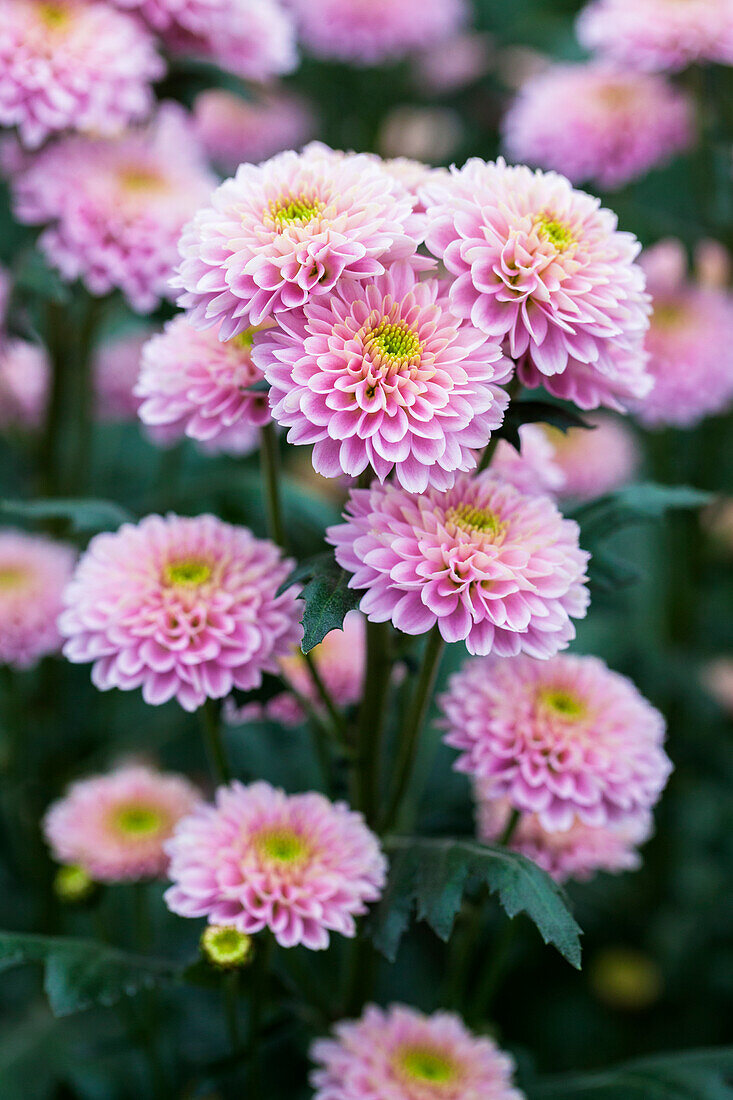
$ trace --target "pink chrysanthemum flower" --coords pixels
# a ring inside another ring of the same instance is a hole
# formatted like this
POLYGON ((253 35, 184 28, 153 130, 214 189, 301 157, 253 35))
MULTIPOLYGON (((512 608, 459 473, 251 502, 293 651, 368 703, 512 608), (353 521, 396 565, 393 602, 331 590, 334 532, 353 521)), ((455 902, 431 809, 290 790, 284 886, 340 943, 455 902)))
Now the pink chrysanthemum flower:
POLYGON ((730 0, 686 0, 682 3, 659 0, 592 0, 580 14, 577 25, 578 38, 587 49, 599 52, 629 67, 647 70, 678 70, 695 61, 713 61, 733 65, 733 17, 730 0))
POLYGON ((133 393, 139 374, 141 355, 151 331, 147 330, 127 333, 107 340, 95 350, 93 369, 97 416, 103 421, 135 421, 141 400, 133 393))
POLYGON ((2 335, 2 329, 5 323, 7 310, 11 292, 11 280, 9 274, 4 267, 0 264, 0 338, 2 335))
POLYGON ((567 179, 554 173, 533 172, 525 166, 509 167, 501 160, 489 164, 474 158, 445 182, 433 181, 422 190, 428 220, 426 244, 455 277, 450 294, 452 309, 495 339, 506 340, 510 356, 519 361, 520 380, 527 386, 541 386, 586 408, 604 404, 619 408, 625 400, 646 395, 652 383, 645 371, 641 344, 648 325, 649 306, 642 271, 635 261, 640 246, 634 235, 618 231, 616 217, 591 196, 573 189, 567 179))
POLYGON ((336 154, 320 145, 308 146, 303 153, 285 152, 260 165, 241 165, 233 179, 224 182, 213 195, 212 204, 200 211, 184 232, 180 246, 182 260, 175 284, 184 289, 178 303, 191 310, 192 323, 197 327, 220 326, 220 338, 228 339, 276 312, 304 306, 312 298, 331 294, 338 281, 371 279, 384 272, 386 263, 413 256, 420 238, 418 218, 413 214, 413 200, 402 186, 390 178, 374 160, 366 155, 336 154))
POLYGON ((18 428, 37 428, 42 421, 46 407, 50 380, 50 366, 46 352, 41 346, 19 339, 5 339, 0 338, 0 430, 12 430, 18 428))
POLYGON ((84 0, 0 0, 0 126, 16 126, 25 146, 37 148, 49 134, 69 129, 102 135, 120 133, 131 121, 141 119, 151 110, 153 99, 150 84, 163 76, 165 66, 154 48, 153 40, 136 21, 103 3, 84 0))
POLYGON ((294 13, 303 45, 314 56, 339 60, 365 66, 395 61, 410 53, 441 41, 464 24, 468 13, 464 0, 386 0, 289 0, 289 6, 294 13))
POLYGON ((641 456, 637 441, 631 430, 619 419, 597 415, 585 418, 593 429, 572 428, 566 433, 551 427, 544 428, 545 437, 553 453, 553 462, 560 472, 561 484, 558 495, 577 500, 590 500, 621 487, 631 481, 639 467, 641 456))
MULTIPOLYGON (((585 824, 576 818, 568 829, 560 831, 546 831, 535 814, 522 814, 509 840, 508 847, 530 858, 558 882, 573 880, 586 881, 598 872, 617 873, 640 868, 641 858, 637 848, 652 836, 654 819, 648 810, 637 810, 610 824, 592 826, 585 824)), ((483 793, 484 784, 478 783, 476 788, 478 833, 481 840, 492 844, 500 839, 508 823, 512 808, 508 799, 497 800, 483 793)))
POLYGON ((663 748, 665 726, 662 716, 644 699, 630 680, 611 670, 598 658, 562 655, 546 662, 524 657, 509 661, 470 661, 452 677, 441 699, 446 743, 461 752, 454 767, 485 782, 484 795, 494 798, 506 797, 519 812, 536 813, 543 828, 550 831, 570 829, 575 817, 588 826, 609 825, 630 813, 651 808, 658 799, 672 768, 663 748))
POLYGON ((205 444, 207 448, 238 454, 247 453, 257 447, 260 427, 271 421, 267 393, 253 390, 254 384, 264 381, 264 376, 251 359, 254 330, 247 330, 226 342, 220 341, 212 330, 201 332, 192 327, 186 315, 182 314, 167 323, 163 332, 152 337, 143 350, 140 375, 134 394, 143 400, 139 410, 140 419, 152 430, 156 440, 168 443, 186 436, 205 444))
POLYGON ((469 652, 510 656, 522 651, 541 658, 552 656, 576 635, 571 618, 584 617, 589 600, 585 572, 589 555, 578 547, 578 526, 563 518, 549 498, 522 495, 514 487, 486 474, 476 477, 459 474, 453 488, 444 493, 431 489, 424 495, 412 495, 390 484, 350 492, 345 523, 327 530, 327 540, 336 547, 336 560, 353 575, 348 585, 366 591, 359 606, 371 621, 389 621, 407 634, 422 634, 436 624, 447 642, 465 640, 469 652))
POLYGON ((693 141, 693 110, 688 96, 659 75, 620 71, 603 61, 582 64, 556 65, 526 82, 504 119, 504 145, 511 159, 562 172, 575 184, 593 181, 605 189, 617 188, 647 173, 652 168, 688 147, 693 141))
POLYGON ((297 148, 312 136, 315 125, 312 110, 304 99, 284 91, 270 90, 261 93, 254 100, 245 100, 236 94, 220 89, 208 89, 197 96, 193 109, 197 134, 212 161, 220 171, 228 175, 235 173, 239 164, 244 162, 257 163, 285 150, 297 148))
POLYGON ((168 860, 164 847, 178 821, 193 810, 201 800, 201 793, 182 776, 162 774, 142 765, 129 765, 105 775, 91 777, 72 784, 63 797, 48 809, 43 824, 46 839, 56 861, 79 865, 94 880, 102 882, 134 881, 165 876, 168 860))
POLYGON ((136 525, 125 524, 115 533, 98 535, 90 542, 64 595, 65 610, 58 623, 65 639, 64 654, 73 663, 93 662, 92 679, 98 690, 142 688, 145 701, 155 706, 175 697, 185 710, 195 710, 208 698, 224 698, 235 686, 247 691, 260 685, 263 672, 277 673, 277 661, 300 639, 299 612, 292 588, 277 596, 276 592, 293 567, 272 543, 255 538, 247 529, 230 525, 210 515, 188 518, 150 515, 136 525))
POLYGON ((555 458, 554 448, 541 425, 529 423, 520 426, 519 431, 521 451, 519 452, 505 440, 500 440, 491 462, 491 474, 515 486, 523 494, 542 494, 554 497, 564 488, 565 476, 555 458))
POLYGON ((482 1100, 524 1100, 522 1093, 511 1086, 515 1062, 489 1038, 474 1036, 458 1016, 443 1011, 427 1016, 409 1007, 396 1004, 384 1009, 369 1005, 359 1020, 338 1022, 333 1038, 317 1040, 312 1047, 311 1056, 317 1067, 310 1079, 316 1091, 314 1100, 482 1100))
POLYGON ((457 470, 470 470, 477 463, 474 448, 485 447, 492 431, 499 427, 509 398, 495 383, 508 380, 513 366, 503 357, 500 346, 470 324, 461 321, 450 311, 444 287, 437 279, 422 282, 409 263, 400 263, 368 283, 351 280, 337 286, 326 303, 319 299, 279 317, 280 325, 257 340, 253 355, 270 384, 270 402, 275 420, 290 428, 289 443, 312 445, 314 469, 325 477, 358 476, 370 465, 381 482, 393 471, 396 481, 410 492, 424 492, 428 485, 444 490, 452 485, 457 470))
POLYGON ((112 141, 71 137, 43 150, 26 170, 13 179, 14 211, 20 221, 32 224, 50 223, 41 235, 40 246, 50 263, 69 281, 81 278, 92 294, 103 295, 115 288, 122 290, 133 308, 142 313, 154 310, 162 299, 174 296, 168 283, 176 262, 178 238, 185 223, 216 185, 194 136, 189 117, 174 104, 164 104, 151 125, 112 141))
POLYGON ((0 530, 0 664, 18 668, 30 668, 42 657, 57 651, 62 643, 56 621, 62 606, 62 593, 73 571, 75 552, 71 547, 44 538, 5 528, 0 530))
POLYGON ((476 81, 488 73, 495 51, 491 36, 471 30, 455 33, 447 40, 440 40, 417 55, 413 61, 413 83, 422 91, 427 91, 435 95, 447 95, 476 81))
POLYGON ((328 947, 331 931, 352 938, 356 933, 355 917, 366 913, 368 903, 378 900, 386 879, 386 863, 377 840, 365 824, 362 815, 349 810, 344 803, 332 803, 316 792, 290 796, 262 781, 246 786, 238 782, 217 789, 215 806, 203 806, 179 824, 166 849, 171 858, 169 876, 174 884, 164 895, 170 911, 186 917, 208 917, 210 924, 227 924, 248 935, 269 928, 283 948, 301 945, 316 951, 328 947))
POLYGON ((654 379, 654 389, 634 410, 640 420, 648 426, 672 425, 685 428, 692 427, 706 416, 723 412, 733 399, 733 292, 723 287, 703 286, 687 278, 685 252, 680 242, 668 239, 645 252, 642 262, 646 271, 653 304, 651 326, 646 339, 650 371, 654 379))

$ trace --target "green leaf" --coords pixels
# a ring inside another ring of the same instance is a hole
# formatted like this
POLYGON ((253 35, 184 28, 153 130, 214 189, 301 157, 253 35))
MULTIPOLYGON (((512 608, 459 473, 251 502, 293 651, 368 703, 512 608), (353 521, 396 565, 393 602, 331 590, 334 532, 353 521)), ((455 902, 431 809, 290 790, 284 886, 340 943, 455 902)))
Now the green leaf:
POLYGON ((733 1100, 733 1047, 669 1054, 639 1059, 606 1070, 576 1075, 562 1075, 537 1084, 528 1094, 530 1100, 733 1100))
POLYGON ((0 931, 0 970, 28 962, 41 962, 45 969, 44 986, 54 1016, 63 1016, 97 1005, 111 1005, 123 997, 133 995, 142 989, 175 980, 179 974, 179 966, 171 962, 132 954, 89 940, 0 931))
POLYGON ((713 494, 688 486, 670 486, 649 482, 626 486, 575 509, 571 516, 580 524, 586 538, 595 538, 608 535, 624 527, 632 524, 660 518, 668 511, 697 508, 709 503, 713 498, 713 494))
POLYGON ((134 516, 120 505, 109 501, 90 499, 39 499, 31 501, 0 500, 0 513, 16 519, 40 521, 61 520, 67 523, 71 533, 85 533, 110 530, 116 530, 123 522, 134 522, 134 516))
POLYGON ((14 285, 15 293, 22 293, 31 294, 39 298, 59 304, 67 304, 71 298, 71 290, 68 284, 63 281, 56 271, 50 268, 42 255, 37 249, 33 248, 26 251, 22 256, 15 272, 14 285))
POLYGON ((335 629, 342 629, 346 614, 359 606, 362 594, 348 587, 350 575, 337 564, 332 552, 328 550, 304 563, 293 572, 284 586, 283 590, 295 583, 305 582, 298 598, 306 603, 303 619, 304 636, 301 646, 303 652, 307 653, 320 643, 329 632, 335 629))
POLYGON ((520 450, 519 427, 527 423, 546 423, 565 432, 573 428, 584 428, 593 431, 593 425, 587 423, 575 409, 547 401, 533 400, 520 400, 511 402, 506 412, 504 420, 497 432, 498 436, 507 440, 516 450, 520 450))
POLYGON ((544 871, 526 857, 501 847, 484 845, 476 841, 446 838, 398 838, 390 838, 386 843, 390 859, 389 881, 381 901, 370 919, 370 933, 376 946, 390 961, 394 961, 401 940, 415 907, 417 919, 426 921, 441 939, 448 941, 468 880, 478 879, 499 895, 499 901, 510 918, 524 911, 536 925, 545 943, 552 943, 573 966, 580 968, 581 951, 579 938, 581 931, 571 914, 563 891, 544 871))

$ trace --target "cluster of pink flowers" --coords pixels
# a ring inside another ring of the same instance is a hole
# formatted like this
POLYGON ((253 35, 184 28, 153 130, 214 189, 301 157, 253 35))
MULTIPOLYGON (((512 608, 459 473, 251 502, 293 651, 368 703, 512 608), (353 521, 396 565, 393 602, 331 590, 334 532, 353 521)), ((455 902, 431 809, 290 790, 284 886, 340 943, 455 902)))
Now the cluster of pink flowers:
POLYGON ((620 187, 688 147, 693 139, 693 111, 689 98, 660 75, 622 71, 604 61, 570 65, 556 65, 532 78, 523 86, 504 119, 504 144, 510 158, 562 172, 574 183, 593 181, 608 189, 620 187))
POLYGON ((41 537, 6 528, 0 531, 0 664, 18 668, 31 667, 42 657, 57 651, 61 643, 61 636, 57 627, 57 619, 62 607, 62 594, 73 570, 75 555, 73 548, 41 537))
POLYGON ((376 837, 369 831, 361 815, 314 792, 290 796, 262 781, 246 786, 238 782, 217 789, 215 805, 203 805, 181 821, 165 848, 171 860, 169 875, 174 884, 164 895, 169 909, 183 917, 208 917, 210 924, 227 924, 248 935, 269 928, 283 948, 304 945, 314 951, 328 948, 331 931, 352 938, 356 931, 355 918, 366 912, 368 903, 379 899, 386 877, 386 863, 376 837))
POLYGON ((241 162, 257 163, 285 150, 299 147, 312 136, 315 124, 312 111, 306 101, 288 92, 271 89, 261 92, 256 99, 246 99, 222 89, 211 89, 199 94, 194 104, 193 111, 197 134, 213 164, 226 175, 234 173, 241 162))

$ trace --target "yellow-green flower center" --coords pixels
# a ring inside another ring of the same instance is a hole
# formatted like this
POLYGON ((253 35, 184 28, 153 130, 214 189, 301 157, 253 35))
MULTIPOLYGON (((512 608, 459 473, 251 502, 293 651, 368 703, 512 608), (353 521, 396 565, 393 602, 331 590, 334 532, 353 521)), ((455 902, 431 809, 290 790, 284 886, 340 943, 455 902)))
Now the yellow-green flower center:
POLYGON ((539 694, 539 699, 542 705, 559 716, 568 719, 576 719, 582 717, 586 711, 585 703, 576 695, 566 689, 558 688, 543 688, 539 694))
POLYGON ((540 235, 552 245, 558 252, 562 252, 568 249, 571 245, 575 243, 575 236, 572 231, 567 225, 560 221, 546 216, 541 216, 537 223, 540 235))
POLYGON ((268 860, 282 864, 294 864, 306 858, 310 852, 310 848, 304 839, 292 829, 286 828, 277 828, 264 831, 258 835, 255 842, 260 855, 268 860))
POLYGON ((383 321, 365 339, 365 345, 376 349, 383 356, 401 363, 414 359, 421 354, 421 344, 417 334, 404 323, 392 323, 383 321))
POLYGON ((451 522, 468 532, 496 538, 502 535, 506 531, 507 525, 506 521, 501 521, 495 513, 487 509, 482 509, 468 503, 464 503, 458 506, 449 509, 446 513, 446 522, 451 522))
POLYGON ((210 565, 201 559, 184 559, 166 564, 164 571, 164 577, 166 582, 171 585, 178 586, 196 587, 204 583, 211 577, 212 569, 210 565))
POLYGON ((284 198, 278 202, 271 202, 269 208, 269 215, 275 222, 280 230, 296 225, 301 226, 307 224, 323 210, 325 205, 322 201, 302 195, 284 198))
POLYGON ((70 13, 66 6, 62 4, 52 3, 40 3, 38 9, 40 18, 44 25, 50 29, 62 29, 70 20, 70 13))
POLYGON ((442 1052, 426 1046, 412 1046, 399 1050, 397 1058, 397 1066, 405 1075, 414 1081, 439 1087, 448 1084, 454 1083, 458 1074, 458 1070, 454 1062, 442 1052))
POLYGON ((142 804, 130 804, 117 809, 114 819, 115 824, 119 831, 131 838, 143 838, 152 836, 161 831, 166 822, 163 814, 156 808, 142 804))
POLYGON ((209 962, 218 967, 227 968, 242 966, 250 959, 253 949, 252 940, 250 936, 237 930, 232 926, 224 926, 210 925, 204 932, 201 938, 201 949, 209 962))
POLYGON ((86 899, 94 889, 94 882, 86 871, 80 865, 70 864, 59 868, 54 879, 53 888, 57 897, 63 902, 72 904, 86 899))
POLYGON ((673 329, 685 323, 687 316, 687 312, 682 304, 676 301, 661 301, 654 304, 652 318, 652 323, 656 328, 669 329, 673 329))
POLYGON ((162 189, 164 185, 164 181, 159 174, 144 167, 131 166, 120 172, 119 179, 124 191, 135 193, 146 193, 162 189))
POLYGON ((23 583, 27 579, 27 574, 23 569, 16 567, 8 567, 4 568, 0 568, 0 590, 5 590, 17 587, 23 583))

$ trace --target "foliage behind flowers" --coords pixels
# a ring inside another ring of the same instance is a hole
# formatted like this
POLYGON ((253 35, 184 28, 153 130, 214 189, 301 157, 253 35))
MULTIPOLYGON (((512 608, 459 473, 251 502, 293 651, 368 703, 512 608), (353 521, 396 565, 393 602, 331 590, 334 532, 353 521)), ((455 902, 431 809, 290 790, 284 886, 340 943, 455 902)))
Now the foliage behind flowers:
POLYGON ((564 0, 504 5, 491 0, 0 0, 0 479, 0 1015, 0 1093, 11 1100, 207 1097, 261 1100, 629 1100, 733 1098, 730 797, 731 535, 733 296, 730 286, 733 14, 728 0, 564 0))

